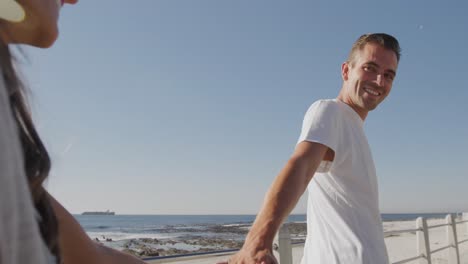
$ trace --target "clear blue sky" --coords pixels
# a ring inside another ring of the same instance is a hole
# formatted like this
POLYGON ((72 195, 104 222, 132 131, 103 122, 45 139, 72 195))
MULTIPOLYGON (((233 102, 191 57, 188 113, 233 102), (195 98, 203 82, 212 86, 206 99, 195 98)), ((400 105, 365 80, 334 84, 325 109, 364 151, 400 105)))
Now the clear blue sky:
MULTIPOLYGON (((379 180, 381 210, 386 213, 468 211, 468 121, 468 80, 467 76, 468 42, 468 1, 288 1, 242 0, 232 1, 204 0, 82 1, 77 5, 64 7, 60 21, 61 35, 55 46, 46 50, 26 48, 30 60, 21 67, 32 93, 33 110, 41 133, 50 151, 54 165, 48 184, 49 190, 72 212, 110 209, 123 214, 252 214, 260 208, 265 192, 292 152, 299 134, 304 113, 312 102, 321 98, 335 98, 341 86, 340 67, 356 37, 366 32, 387 32, 397 37, 404 51, 392 92, 385 102, 367 118, 365 126, 376 164, 379 180)), ((294 212, 306 212, 303 199, 294 212)))

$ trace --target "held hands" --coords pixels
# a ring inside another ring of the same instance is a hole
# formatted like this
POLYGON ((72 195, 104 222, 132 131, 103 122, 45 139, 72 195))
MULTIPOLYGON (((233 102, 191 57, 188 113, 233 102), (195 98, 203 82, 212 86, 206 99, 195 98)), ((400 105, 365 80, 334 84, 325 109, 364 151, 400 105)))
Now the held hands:
POLYGON ((277 260, 276 259, 272 253, 271 250, 267 249, 252 251, 242 248, 239 252, 234 255, 228 260, 224 262, 219 262, 216 264, 278 264, 277 260))

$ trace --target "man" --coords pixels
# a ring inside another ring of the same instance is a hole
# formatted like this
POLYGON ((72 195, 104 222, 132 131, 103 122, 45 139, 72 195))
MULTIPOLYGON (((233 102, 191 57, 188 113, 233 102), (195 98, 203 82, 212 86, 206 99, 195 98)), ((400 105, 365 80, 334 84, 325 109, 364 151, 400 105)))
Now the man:
POLYGON ((375 109, 389 94, 395 77, 400 56, 400 48, 397 40, 392 35, 380 34, 364 34, 354 44, 347 61, 342 64, 341 71, 343 82, 342 88, 337 98, 330 100, 319 100, 312 105, 305 116, 302 131, 296 148, 292 156, 275 180, 266 195, 265 201, 251 229, 241 250, 229 260, 229 264, 265 264, 276 263, 272 250, 272 244, 275 234, 284 220, 292 210, 307 187, 309 191, 307 227, 308 231, 302 264, 382 264, 389 263, 383 235, 382 224, 378 204, 378 191, 376 173, 369 147, 363 128, 363 123, 369 111, 375 109))

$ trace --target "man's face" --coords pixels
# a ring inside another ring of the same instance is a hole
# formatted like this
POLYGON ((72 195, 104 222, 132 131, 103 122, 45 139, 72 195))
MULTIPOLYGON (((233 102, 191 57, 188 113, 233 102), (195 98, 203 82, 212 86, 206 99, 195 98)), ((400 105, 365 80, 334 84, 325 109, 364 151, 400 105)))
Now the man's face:
POLYGON ((350 105, 361 117, 365 118, 368 112, 376 108, 387 96, 390 92, 396 73, 398 63, 396 54, 391 50, 385 48, 379 44, 367 43, 362 50, 356 52, 351 62, 345 62, 342 66, 342 77, 344 81, 342 98, 344 102, 350 105))

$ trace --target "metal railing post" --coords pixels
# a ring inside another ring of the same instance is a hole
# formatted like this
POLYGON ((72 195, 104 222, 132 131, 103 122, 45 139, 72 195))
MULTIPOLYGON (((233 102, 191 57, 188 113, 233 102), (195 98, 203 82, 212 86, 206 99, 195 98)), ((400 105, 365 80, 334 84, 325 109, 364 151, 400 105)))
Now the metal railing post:
POLYGON ((460 264, 459 252, 458 245, 456 229, 456 227, 455 223, 451 214, 450 214, 446 216, 446 220, 447 228, 446 226, 447 238, 447 242, 450 247, 448 249, 448 254, 447 258, 448 260, 448 264, 460 264))
POLYGON ((283 224, 280 228, 275 239, 275 243, 278 246, 277 251, 279 255, 278 260, 279 260, 279 264, 292 264, 292 252, 291 239, 289 231, 288 226, 287 224, 283 224))
POLYGON ((416 227, 418 230, 416 233, 417 252, 418 256, 422 256, 424 257, 418 260, 418 264, 431 264, 431 255, 429 239, 428 228, 426 219, 422 217, 418 217, 416 220, 416 227))
MULTIPOLYGON (((462 220, 464 221, 468 220, 468 213, 466 212, 465 211, 462 215, 462 220)), ((466 231, 465 231, 468 236, 468 222, 467 222, 463 225, 466 227, 466 231)))

